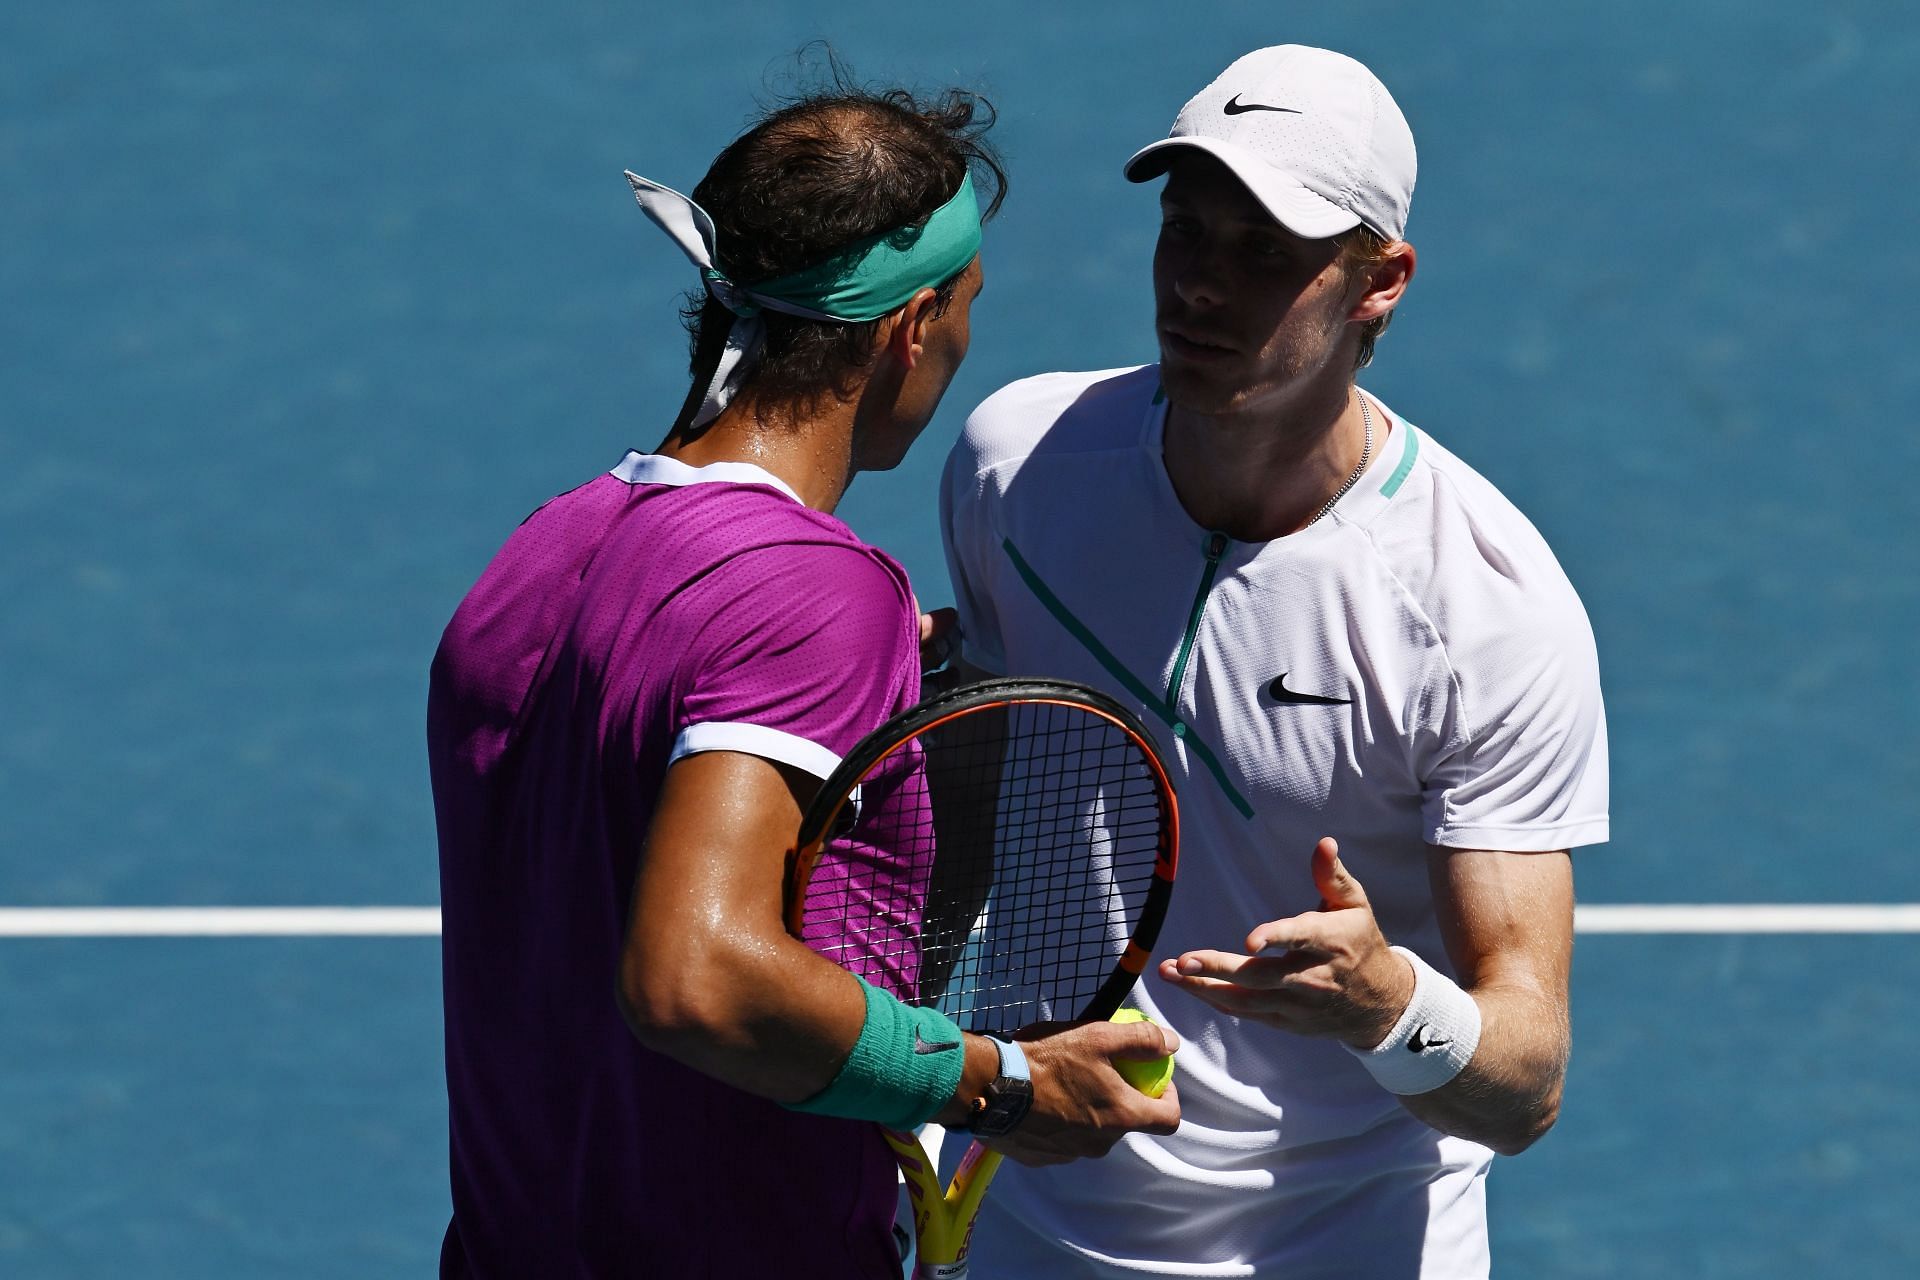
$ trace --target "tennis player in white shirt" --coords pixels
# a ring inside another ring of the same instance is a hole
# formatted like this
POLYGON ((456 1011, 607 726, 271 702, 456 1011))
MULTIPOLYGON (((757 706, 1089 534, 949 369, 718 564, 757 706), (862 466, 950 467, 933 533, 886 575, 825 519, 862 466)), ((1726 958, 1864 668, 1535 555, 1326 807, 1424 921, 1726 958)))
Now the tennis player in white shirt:
POLYGON ((1135 703, 1156 726, 1177 772, 1187 849, 1157 972, 1139 988, 1145 1010, 1177 1032, 1184 1122, 1173 1136, 1129 1135, 1108 1159, 1060 1170, 1006 1170, 974 1236, 980 1276, 1484 1277, 1489 1271, 1484 1183, 1493 1154, 1522 1152, 1555 1122, 1569 1049, 1568 990, 1573 894, 1569 849, 1607 839, 1608 754, 1594 643, 1583 607, 1541 535, 1494 487, 1425 432, 1354 382, 1414 275, 1416 254, 1404 237, 1416 169, 1411 129, 1382 83, 1356 60, 1324 50, 1284 45, 1247 54, 1184 106, 1170 135, 1132 156, 1125 175, 1137 183, 1165 176, 1153 273, 1160 361, 1144 367, 1036 377, 1008 386, 977 408, 946 467, 942 511, 966 671, 1079 678, 1135 703))

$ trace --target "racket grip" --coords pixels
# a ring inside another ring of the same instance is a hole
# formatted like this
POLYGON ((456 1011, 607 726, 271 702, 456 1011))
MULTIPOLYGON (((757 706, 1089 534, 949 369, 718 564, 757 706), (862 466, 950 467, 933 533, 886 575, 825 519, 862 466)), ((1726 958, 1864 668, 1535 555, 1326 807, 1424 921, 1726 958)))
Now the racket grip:
POLYGON ((923 1220, 916 1205, 916 1224, 920 1229, 913 1280, 960 1280, 968 1274, 968 1260, 976 1216, 986 1191, 1004 1157, 976 1141, 969 1146, 939 1202, 925 1206, 929 1211, 923 1220))

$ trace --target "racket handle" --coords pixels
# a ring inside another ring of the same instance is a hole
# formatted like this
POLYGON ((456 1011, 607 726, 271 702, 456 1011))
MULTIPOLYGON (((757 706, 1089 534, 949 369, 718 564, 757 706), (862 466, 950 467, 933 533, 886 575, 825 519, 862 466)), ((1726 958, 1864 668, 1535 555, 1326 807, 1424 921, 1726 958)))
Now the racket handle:
POLYGON ((966 1151, 944 1195, 928 1234, 920 1239, 913 1280, 961 1280, 968 1275, 968 1260, 975 1221, 983 1198, 1004 1157, 975 1140, 966 1151))

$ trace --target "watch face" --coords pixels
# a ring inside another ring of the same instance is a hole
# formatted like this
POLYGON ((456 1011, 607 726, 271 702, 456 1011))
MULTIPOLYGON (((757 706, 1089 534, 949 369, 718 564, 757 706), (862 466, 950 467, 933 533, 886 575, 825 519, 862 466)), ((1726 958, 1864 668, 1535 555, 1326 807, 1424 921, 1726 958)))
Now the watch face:
POLYGON ((1002 1136, 1012 1131, 1024 1118, 1032 1103, 1031 1080, 1002 1076, 989 1083, 982 1098, 975 1100, 968 1128, 976 1134, 989 1137, 1002 1136))

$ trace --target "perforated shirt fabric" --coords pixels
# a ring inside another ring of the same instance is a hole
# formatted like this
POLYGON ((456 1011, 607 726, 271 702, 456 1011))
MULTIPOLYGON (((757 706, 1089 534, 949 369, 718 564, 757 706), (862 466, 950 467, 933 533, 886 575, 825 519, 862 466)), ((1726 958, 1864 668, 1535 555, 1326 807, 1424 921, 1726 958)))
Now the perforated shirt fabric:
MULTIPOLYGON (((917 620, 905 571, 834 518, 807 508, 773 476, 743 463, 696 468, 633 452, 615 470, 540 507, 510 537, 455 612, 432 664, 427 733, 440 847, 453 1215, 442 1250, 443 1276, 726 1277, 768 1273, 836 1279, 897 1276, 895 1162, 873 1124, 798 1114, 714 1080, 640 1046, 618 1011, 614 988, 636 870, 665 772, 680 755, 714 749, 744 751, 824 776, 862 735, 912 702, 918 691, 917 620)), ((904 921, 916 911, 904 879, 892 885, 904 921)))
MULTIPOLYGON (((1375 399, 1376 451, 1364 474, 1322 520, 1272 543, 1238 543, 1195 525, 1178 500, 1161 460, 1166 414, 1155 367, 1033 377, 1002 390, 974 411, 946 466, 941 515, 967 659, 993 672, 1081 679, 1139 707, 1171 764, 1183 817, 1181 874, 1156 954, 1239 947, 1252 926, 1318 907, 1308 856, 1320 835, 1334 835, 1387 935, 1451 977, 1427 881, 1428 846, 1546 852, 1607 839, 1608 756, 1595 650, 1585 610, 1545 542, 1521 513, 1468 465, 1375 399)), ((975 1235, 980 1275, 1110 1276, 1467 1277, 1487 1274, 1483 1146, 1443 1136, 1410 1117, 1343 1046, 1223 1016, 1148 973, 1136 992, 1143 1008, 1181 1034, 1176 1064, 1185 1120, 1174 1136, 1130 1135, 1109 1157, 1059 1170, 1005 1169, 975 1235)))

